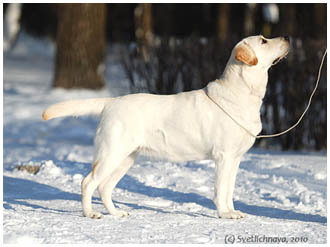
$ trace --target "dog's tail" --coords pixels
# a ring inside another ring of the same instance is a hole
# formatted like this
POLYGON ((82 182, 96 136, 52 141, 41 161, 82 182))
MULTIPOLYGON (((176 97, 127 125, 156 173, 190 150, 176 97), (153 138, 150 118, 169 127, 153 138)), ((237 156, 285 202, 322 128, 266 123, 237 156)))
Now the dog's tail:
POLYGON ((113 100, 112 98, 96 98, 96 99, 74 100, 66 101, 62 102, 52 105, 45 110, 42 115, 43 120, 47 120, 59 117, 70 116, 94 115, 100 115, 103 110, 105 105, 113 100))

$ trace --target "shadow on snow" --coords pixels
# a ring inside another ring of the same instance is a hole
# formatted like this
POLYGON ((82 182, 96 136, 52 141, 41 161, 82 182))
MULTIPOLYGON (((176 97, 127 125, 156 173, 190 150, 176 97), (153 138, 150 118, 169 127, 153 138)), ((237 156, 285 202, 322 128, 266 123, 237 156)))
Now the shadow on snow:
MULTIPOLYGON (((46 210, 58 213, 65 213, 69 211, 53 209, 42 206, 25 201, 28 200, 40 200, 44 201, 49 200, 66 200, 81 201, 81 194, 66 192, 54 187, 48 185, 25 179, 4 176, 3 183, 4 187, 4 209, 12 209, 11 204, 23 205, 36 209, 40 208, 46 210)), ((143 195, 153 198, 161 198, 172 201, 176 203, 190 203, 192 202, 212 210, 216 210, 214 203, 209 199, 195 193, 185 193, 171 190, 167 188, 157 188, 143 184, 127 174, 119 183, 117 187, 118 188, 143 195)), ((278 219, 291 220, 296 220, 306 222, 326 223, 328 218, 318 215, 299 213, 293 211, 263 206, 251 205, 246 204, 240 201, 235 201, 235 207, 243 212, 251 215, 260 216, 278 219)), ((168 212, 162 209, 157 209, 149 207, 128 203, 116 202, 136 209, 144 209, 158 211, 164 213, 171 213, 172 211, 168 212)), ((198 215, 211 217, 203 214, 192 214, 184 212, 179 212, 194 216, 198 215)), ((94 198, 95 199, 100 202, 100 199, 94 198)))

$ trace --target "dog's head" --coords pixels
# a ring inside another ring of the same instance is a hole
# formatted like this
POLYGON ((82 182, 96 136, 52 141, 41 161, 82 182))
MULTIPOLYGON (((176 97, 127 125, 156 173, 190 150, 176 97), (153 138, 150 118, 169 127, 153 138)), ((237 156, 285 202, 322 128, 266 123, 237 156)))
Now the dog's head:
POLYGON ((258 36, 252 36, 244 39, 236 45, 233 51, 233 56, 236 62, 240 62, 245 64, 249 66, 256 66, 261 67, 268 68, 277 63, 288 54, 289 49, 290 45, 289 37, 279 37, 271 39, 267 39, 260 35, 258 36))

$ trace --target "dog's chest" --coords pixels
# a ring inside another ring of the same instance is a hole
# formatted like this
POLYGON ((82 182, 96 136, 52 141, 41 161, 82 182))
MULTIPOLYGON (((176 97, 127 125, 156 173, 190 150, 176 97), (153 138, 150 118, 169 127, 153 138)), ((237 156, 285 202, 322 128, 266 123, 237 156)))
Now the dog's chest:
POLYGON ((237 156, 241 156, 249 150, 253 145, 255 141, 255 138, 250 135, 250 134, 246 132, 242 137, 241 140, 240 144, 237 146, 239 147, 237 151, 237 156))

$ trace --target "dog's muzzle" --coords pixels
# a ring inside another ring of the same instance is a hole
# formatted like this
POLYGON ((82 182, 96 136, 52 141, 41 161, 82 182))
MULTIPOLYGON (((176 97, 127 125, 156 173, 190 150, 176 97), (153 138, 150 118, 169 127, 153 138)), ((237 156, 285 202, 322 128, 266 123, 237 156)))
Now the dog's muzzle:
POLYGON ((277 64, 277 63, 287 56, 288 52, 289 52, 290 44, 290 40, 289 36, 285 36, 280 39, 285 40, 283 41, 287 42, 288 47, 286 52, 281 56, 275 59, 272 64, 273 65, 277 64))

